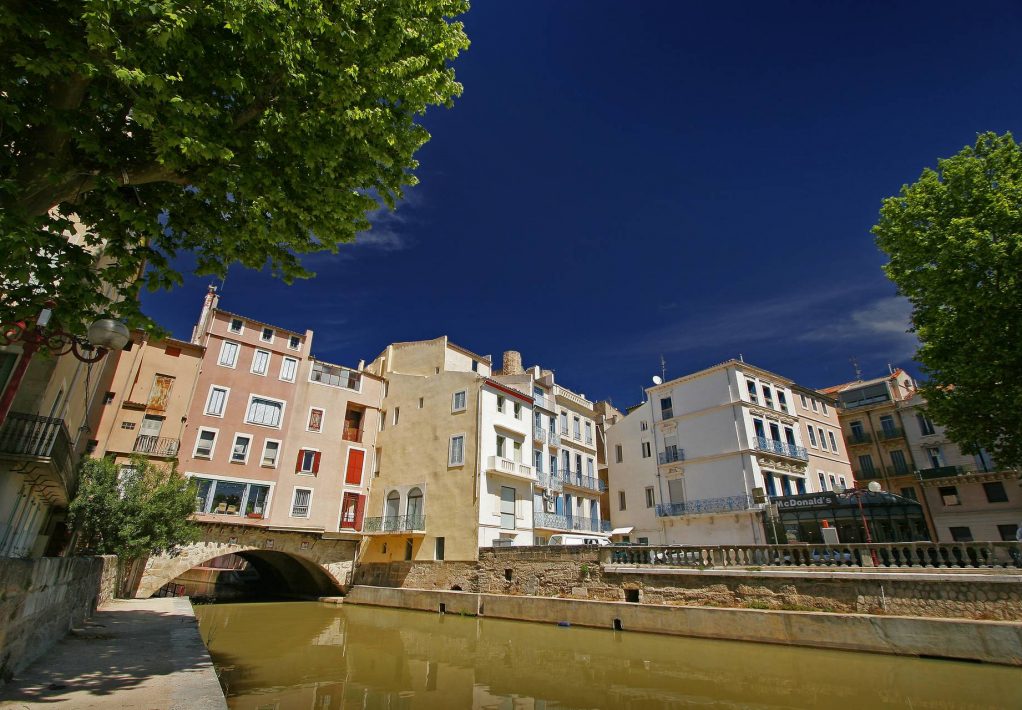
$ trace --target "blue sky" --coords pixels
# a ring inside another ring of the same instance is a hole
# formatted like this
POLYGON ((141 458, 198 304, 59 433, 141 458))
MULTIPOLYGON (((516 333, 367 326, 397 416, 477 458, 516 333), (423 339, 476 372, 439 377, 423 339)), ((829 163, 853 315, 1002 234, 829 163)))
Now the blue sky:
MULTIPOLYGON (((738 356, 817 388, 853 379, 853 356, 867 377, 884 373, 889 362, 913 370, 914 337, 906 333, 909 309, 880 270, 883 260, 869 233, 882 199, 986 131, 1022 133, 1022 5, 1013 2, 935 3, 718 3, 478 0, 464 19, 472 46, 454 65, 466 91, 452 110, 435 109, 423 119, 434 137, 419 154, 421 183, 395 213, 379 214, 358 244, 307 261, 319 277, 288 287, 264 274, 233 267, 220 306, 295 330, 314 329, 316 356, 350 366, 377 355, 388 342, 449 335, 456 343, 496 358, 506 349, 520 350, 526 363, 554 369, 563 385, 624 407, 637 401, 664 358, 671 378, 738 356)), ((177 336, 187 338, 209 279, 188 278, 182 289, 143 296, 148 312, 177 336)))

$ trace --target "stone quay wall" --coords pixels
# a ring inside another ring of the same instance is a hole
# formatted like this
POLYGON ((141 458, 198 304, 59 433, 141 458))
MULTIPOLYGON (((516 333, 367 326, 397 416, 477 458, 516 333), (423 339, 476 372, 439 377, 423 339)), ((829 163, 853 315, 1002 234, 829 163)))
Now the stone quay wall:
POLYGON ((474 592, 482 594, 567 598, 673 606, 733 608, 791 611, 808 611, 1011 621, 1022 621, 1022 575, 965 570, 920 569, 872 570, 773 568, 764 570, 720 569, 696 569, 600 564, 598 550, 589 546, 535 548, 497 548, 480 550, 479 562, 410 562, 359 566, 353 583, 367 586, 474 592))
POLYGON ((117 561, 115 556, 92 557, 42 558, 28 560, 0 558, 0 684, 4 683, 42 655, 74 627, 93 614, 99 606, 114 599, 117 582, 117 561))

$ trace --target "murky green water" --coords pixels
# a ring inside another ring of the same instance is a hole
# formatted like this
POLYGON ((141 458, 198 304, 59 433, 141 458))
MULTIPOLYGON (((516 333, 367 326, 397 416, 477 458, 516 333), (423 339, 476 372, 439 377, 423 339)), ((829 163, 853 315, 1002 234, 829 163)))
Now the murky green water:
POLYGON ((196 606, 201 629, 221 677, 231 707, 245 710, 460 708, 527 710, 574 708, 654 709, 692 706, 738 708, 907 708, 920 709, 1022 708, 1022 670, 998 666, 620 632, 365 607, 290 602, 196 606))

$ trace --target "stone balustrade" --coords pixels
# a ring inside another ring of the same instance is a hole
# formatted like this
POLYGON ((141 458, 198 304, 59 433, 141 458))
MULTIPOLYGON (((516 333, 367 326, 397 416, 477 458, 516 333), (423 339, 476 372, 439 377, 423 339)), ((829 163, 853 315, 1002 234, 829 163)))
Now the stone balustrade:
POLYGON ((647 565, 684 568, 769 567, 892 568, 1013 568, 1022 568, 1022 542, 984 542, 950 543, 913 542, 909 543, 888 543, 821 545, 805 544, 779 545, 665 546, 613 546, 600 549, 600 562, 604 564, 625 565, 647 565))

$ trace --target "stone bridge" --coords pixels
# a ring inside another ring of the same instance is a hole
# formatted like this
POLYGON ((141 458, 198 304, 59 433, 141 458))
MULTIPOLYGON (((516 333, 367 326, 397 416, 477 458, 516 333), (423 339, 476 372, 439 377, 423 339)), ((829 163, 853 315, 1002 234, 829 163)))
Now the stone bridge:
POLYGON ((329 596, 342 593, 351 582, 353 563, 360 538, 360 534, 300 531, 240 524, 201 521, 202 538, 197 542, 157 556, 150 557, 132 585, 135 598, 148 598, 165 585, 192 568, 200 566, 217 557, 233 553, 250 563, 275 591, 302 595, 329 596))

